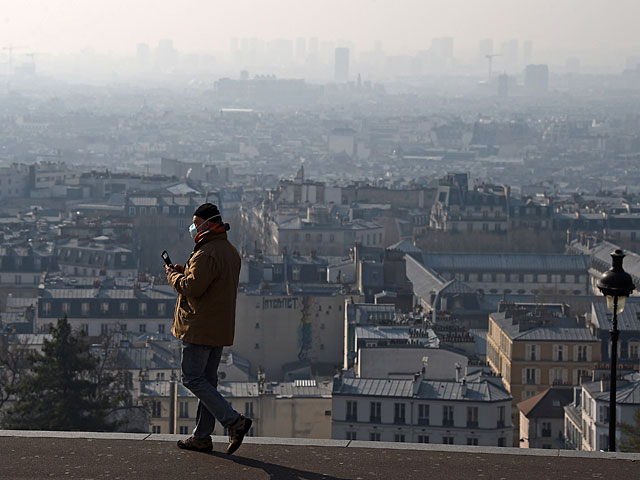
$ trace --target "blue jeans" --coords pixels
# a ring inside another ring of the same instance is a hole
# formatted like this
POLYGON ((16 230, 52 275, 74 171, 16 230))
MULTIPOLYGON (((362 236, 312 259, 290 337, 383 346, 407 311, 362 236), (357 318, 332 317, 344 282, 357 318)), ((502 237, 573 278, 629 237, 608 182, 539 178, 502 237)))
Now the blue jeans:
POLYGON ((196 426, 193 432, 194 438, 208 438, 213 432, 216 419, 226 428, 233 424, 240 416, 217 390, 217 383, 218 379, 217 372, 223 349, 223 346, 213 346, 197 345, 182 341, 182 383, 188 389, 199 399, 196 420, 196 426))

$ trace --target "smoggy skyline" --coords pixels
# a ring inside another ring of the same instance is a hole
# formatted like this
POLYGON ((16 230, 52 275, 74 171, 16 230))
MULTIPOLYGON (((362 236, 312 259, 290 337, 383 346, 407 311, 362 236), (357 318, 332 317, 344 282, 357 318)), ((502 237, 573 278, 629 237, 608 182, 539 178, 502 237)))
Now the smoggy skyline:
POLYGON ((58 54, 74 53, 86 48, 117 54, 133 54, 138 43, 156 44, 161 38, 170 38, 181 52, 228 51, 231 37, 256 37, 268 40, 276 38, 316 37, 325 40, 354 42, 360 51, 373 49, 375 41, 381 41, 384 49, 391 52, 413 52, 430 47, 432 37, 455 37, 455 53, 476 51, 479 39, 494 38, 494 48, 508 39, 532 40, 537 51, 593 51, 602 54, 624 51, 630 53, 640 50, 640 36, 635 21, 640 17, 640 3, 632 0, 617 0, 613 3, 602 0, 525 1, 491 0, 486 1, 466 0, 403 0, 396 2, 377 0, 329 0, 313 2, 286 0, 263 2, 239 0, 232 3, 200 0, 187 0, 180 5, 166 0, 137 0, 133 3, 122 0, 34 0, 5 4, 1 18, 0 45, 25 46, 34 51, 58 54))

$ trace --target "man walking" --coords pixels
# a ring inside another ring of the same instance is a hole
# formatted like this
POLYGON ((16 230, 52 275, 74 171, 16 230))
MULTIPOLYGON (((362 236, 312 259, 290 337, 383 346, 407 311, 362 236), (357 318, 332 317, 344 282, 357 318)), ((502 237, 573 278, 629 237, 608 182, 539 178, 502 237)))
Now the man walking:
POLYGON ((229 431, 228 455, 237 450, 251 427, 253 421, 236 412, 217 390, 217 371, 224 346, 233 345, 235 325, 235 310, 241 260, 237 250, 227 239, 228 223, 223 223, 218 207, 210 203, 205 203, 196 209, 189 232, 196 244, 185 266, 175 265, 165 267, 168 281, 178 294, 172 330, 173 335, 182 342, 182 383, 199 399, 195 428, 191 437, 177 442, 180 448, 201 451, 211 451, 213 447, 211 437, 216 419, 229 431))

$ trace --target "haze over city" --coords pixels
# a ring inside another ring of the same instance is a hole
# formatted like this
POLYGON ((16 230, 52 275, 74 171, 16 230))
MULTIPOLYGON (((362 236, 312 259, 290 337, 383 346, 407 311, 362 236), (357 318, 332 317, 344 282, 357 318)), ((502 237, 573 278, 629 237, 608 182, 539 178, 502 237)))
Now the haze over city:
POLYGON ((319 2, 286 0, 259 2, 248 0, 229 2, 190 0, 179 3, 167 0, 140 0, 133 2, 118 0, 44 0, 6 3, 1 14, 0 44, 27 45, 35 51, 50 54, 72 54, 86 49, 118 55, 133 55, 137 43, 155 44, 162 38, 172 38, 176 48, 184 53, 227 52, 231 37, 260 38, 267 41, 279 38, 314 37, 332 41, 354 42, 359 50, 370 50, 378 40, 389 53, 412 53, 427 48, 432 37, 451 37, 455 39, 456 57, 467 58, 476 53, 478 40, 493 38, 498 42, 515 38, 533 40, 541 62, 556 61, 563 55, 583 55, 586 59, 619 66, 623 60, 621 55, 640 45, 636 20, 640 15, 640 5, 632 0, 610 2, 605 0, 523 1, 497 0, 482 1, 466 0, 440 1, 426 0, 403 0, 396 2, 381 0, 323 0, 319 2))
POLYGON ((7 3, 0 13, 0 431, 0 478, 62 477, 71 471, 86 479, 136 468, 158 478, 199 465, 204 471, 251 470, 250 477, 335 479, 411 477, 455 461, 455 478, 473 478, 483 467, 491 478, 511 478, 526 458, 552 476, 636 478, 640 457, 640 16, 640 2, 627 0, 451 1, 128 1, 51 0, 7 3), (195 459, 187 449, 211 453, 195 459))

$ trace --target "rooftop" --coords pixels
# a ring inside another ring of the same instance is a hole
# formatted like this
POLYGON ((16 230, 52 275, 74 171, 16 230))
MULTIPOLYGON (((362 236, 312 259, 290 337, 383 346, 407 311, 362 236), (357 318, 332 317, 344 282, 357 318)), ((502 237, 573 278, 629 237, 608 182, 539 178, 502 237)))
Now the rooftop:
POLYGON ((291 480, 297 479, 318 480, 396 479, 464 479, 484 477, 509 480, 522 478, 523 472, 536 472, 537 478, 636 478, 640 472, 640 454, 528 449, 334 440, 310 440, 279 438, 247 438, 241 449, 232 456, 224 455, 226 437, 214 437, 214 450, 210 453, 198 453, 178 449, 174 443, 182 436, 155 434, 127 434, 60 432, 0 431, 0 449, 3 459, 0 463, 0 477, 13 479, 70 478, 135 478, 139 479, 184 478, 264 479, 291 480))

